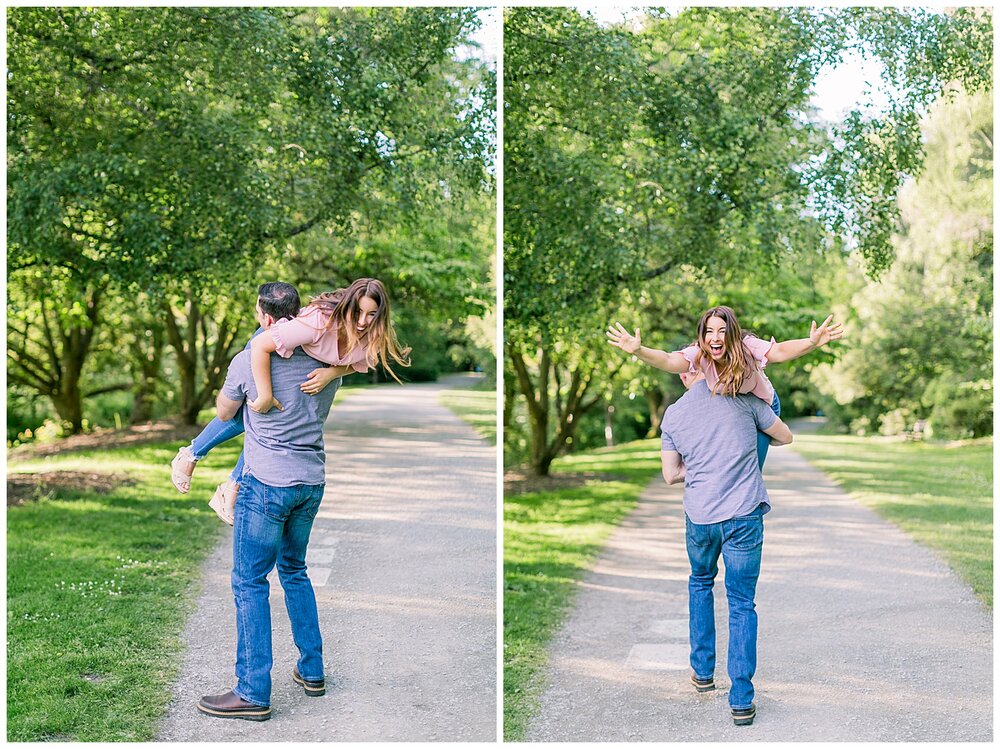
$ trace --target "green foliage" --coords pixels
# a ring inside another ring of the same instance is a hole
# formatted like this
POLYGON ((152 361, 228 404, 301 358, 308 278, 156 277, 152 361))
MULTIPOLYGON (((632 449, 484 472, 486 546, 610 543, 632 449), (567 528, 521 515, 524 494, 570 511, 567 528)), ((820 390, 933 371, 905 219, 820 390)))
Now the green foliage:
MULTIPOLYGON (((688 278, 735 281, 737 287, 705 286, 710 296, 761 322, 780 341, 782 329, 795 328, 794 339, 806 336, 810 317, 825 318, 829 301, 808 288, 809 278, 798 276, 799 287, 769 303, 764 292, 742 287, 813 265, 819 253, 835 259, 849 249, 871 279, 892 265, 900 184, 923 167, 920 114, 937 98, 951 96, 951 80, 959 78, 971 88, 990 88, 992 16, 984 11, 933 13, 917 9, 691 8, 673 12, 650 10, 634 28, 604 26, 570 8, 511 8, 505 12, 505 164, 504 281, 505 335, 513 364, 528 351, 527 376, 518 376, 520 404, 508 405, 516 429, 524 406, 531 416, 536 404, 557 401, 560 387, 578 374, 592 379, 591 392, 618 388, 593 360, 610 361, 593 346, 612 316, 639 306, 639 327, 670 341, 692 338, 690 319, 705 307, 672 305, 673 298, 698 298, 678 288, 688 278), (878 59, 903 93, 881 117, 863 109, 830 128, 818 121, 808 102, 818 72, 854 48, 878 59), (541 353, 563 344, 588 350, 585 371, 575 373, 564 355, 553 371, 541 353), (673 284, 658 294, 661 276, 673 284)), ((524 419, 531 436, 511 435, 511 449, 523 443, 536 471, 569 423, 563 419, 524 419)), ((777 375, 791 408, 805 410, 817 405, 801 369, 777 375)), ((665 406, 662 384, 627 363, 620 369, 632 390, 638 381, 665 406)))
POLYGON ((991 402, 993 303, 992 286, 992 101, 988 93, 972 95, 956 93, 952 100, 933 107, 923 125, 927 138, 925 168, 919 179, 907 185, 901 196, 903 226, 896 238, 897 263, 877 284, 856 284, 849 301, 851 335, 838 362, 817 367, 812 379, 825 396, 829 411, 839 422, 872 431, 879 423, 886 434, 910 428, 916 420, 929 420, 932 434, 943 437, 978 436, 992 432, 991 402), (880 423, 890 413, 890 425, 880 423))
POLYGON ((326 276, 334 289, 362 275, 383 278, 396 304, 418 306, 438 326, 490 311, 493 297, 487 270, 492 252, 495 74, 479 57, 456 54, 481 22, 474 8, 13 8, 8 15, 8 268, 11 273, 8 314, 18 327, 9 337, 10 368, 21 384, 53 399, 61 417, 79 429, 84 397, 111 386, 133 391, 139 419, 176 408, 188 419, 210 399, 241 323, 252 323, 253 287, 265 280, 315 281, 326 276), (55 333, 57 317, 72 346, 55 333), (56 288, 39 292, 52 277, 56 288))
POLYGON ((946 439, 965 439, 985 436, 993 434, 993 388, 990 380, 975 382, 962 382, 952 377, 945 377, 931 383, 925 395, 925 400, 931 407, 929 419, 932 434, 935 438, 946 439))
POLYGON ((436 380, 439 375, 452 369, 448 351, 448 342, 446 332, 436 326, 432 326, 426 316, 411 312, 397 321, 396 328, 400 342, 404 345, 410 345, 414 348, 411 357, 412 365, 408 368, 403 368, 393 364, 393 368, 401 380, 416 382, 436 380))
POLYGON ((516 337, 521 329, 572 337, 577 313, 615 299, 614 283, 635 261, 625 235, 635 180, 623 147, 636 124, 641 60, 627 33, 602 27, 570 8, 512 8, 505 10, 504 164, 505 186, 504 259, 505 327, 516 337))
POLYGON ((188 275, 249 270, 262 246, 298 234, 319 223, 342 226, 356 208, 378 195, 403 197, 391 204, 409 213, 434 201, 435 191, 424 188, 445 178, 440 167, 455 163, 467 177, 482 181, 488 151, 480 141, 462 139, 491 118, 472 91, 439 73, 451 50, 476 24, 472 9, 339 9, 305 10, 255 8, 19 8, 9 14, 11 69, 9 79, 9 266, 14 269, 38 263, 104 270, 117 282, 146 288, 188 275), (479 164, 478 174, 468 175, 470 164, 479 164))

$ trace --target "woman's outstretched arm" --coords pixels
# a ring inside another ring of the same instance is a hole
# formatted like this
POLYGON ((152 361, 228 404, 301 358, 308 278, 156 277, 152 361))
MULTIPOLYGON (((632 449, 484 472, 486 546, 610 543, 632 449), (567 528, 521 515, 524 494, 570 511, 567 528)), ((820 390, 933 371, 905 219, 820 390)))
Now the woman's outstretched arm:
POLYGON ((628 353, 636 356, 645 363, 662 370, 677 374, 688 371, 691 366, 686 358, 678 352, 667 352, 662 350, 652 349, 641 345, 640 331, 637 327, 634 334, 630 334, 620 323, 616 322, 614 326, 610 326, 606 333, 609 343, 628 353))
POLYGON ((821 347, 834 340, 839 340, 843 336, 842 323, 831 323, 833 317, 832 313, 818 328, 814 319, 812 322, 809 337, 804 339, 793 339, 773 344, 767 353, 767 358, 770 363, 778 363, 793 360, 821 347))

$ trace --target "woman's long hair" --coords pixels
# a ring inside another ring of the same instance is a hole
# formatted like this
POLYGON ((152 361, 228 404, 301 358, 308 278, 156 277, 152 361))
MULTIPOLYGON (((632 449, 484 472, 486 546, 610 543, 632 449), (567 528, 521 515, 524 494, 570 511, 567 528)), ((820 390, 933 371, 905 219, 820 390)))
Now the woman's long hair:
POLYGON ((697 326, 699 351, 695 359, 695 367, 699 368, 703 357, 715 362, 719 378, 712 391, 713 395, 720 391, 724 394, 734 396, 739 393, 741 387, 748 377, 758 370, 758 365, 743 343, 744 334, 733 310, 726 306, 719 306, 708 309, 701 317, 697 326), (726 327, 723 345, 723 353, 718 361, 713 360, 706 338, 706 331, 708 320, 713 317, 722 319, 726 327))
POLYGON ((349 287, 323 293, 311 299, 310 304, 329 310, 331 315, 327 328, 336 325, 345 329, 347 340, 347 351, 340 355, 344 356, 360 345, 365 347, 370 367, 380 364, 398 383, 402 384, 390 365, 389 358, 401 366, 410 367, 410 347, 401 348, 390 318, 390 303, 384 286, 380 280, 369 278, 361 278, 354 281, 349 287), (357 335, 357 323, 360 311, 359 304, 363 297, 371 298, 377 304, 377 311, 372 321, 361 336, 357 335))

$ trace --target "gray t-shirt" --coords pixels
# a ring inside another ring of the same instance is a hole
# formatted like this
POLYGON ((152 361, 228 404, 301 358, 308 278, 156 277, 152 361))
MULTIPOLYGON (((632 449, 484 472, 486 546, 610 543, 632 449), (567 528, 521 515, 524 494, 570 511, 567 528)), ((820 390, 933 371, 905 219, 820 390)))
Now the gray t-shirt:
POLYGON ((756 396, 746 394, 733 397, 719 394, 713 396, 705 381, 700 381, 666 410, 661 424, 662 450, 679 452, 686 466, 684 509, 691 521, 697 524, 715 523, 748 514, 762 503, 764 514, 770 510, 770 503, 757 462, 757 431, 771 427, 778 418, 771 408, 756 396))
MULTIPOLYGON (((336 379, 315 396, 304 393, 299 389, 310 371, 327 366, 297 349, 287 359, 272 353, 270 359, 273 395, 283 406, 283 411, 274 408, 264 415, 247 408, 243 410, 246 429, 244 444, 245 470, 264 484, 277 487, 287 487, 301 484, 316 485, 325 483, 325 454, 323 438, 323 426, 342 379, 336 379)), ((244 350, 235 356, 230 364, 222 391, 225 396, 233 400, 254 400, 258 394, 252 376, 249 350, 244 350)))

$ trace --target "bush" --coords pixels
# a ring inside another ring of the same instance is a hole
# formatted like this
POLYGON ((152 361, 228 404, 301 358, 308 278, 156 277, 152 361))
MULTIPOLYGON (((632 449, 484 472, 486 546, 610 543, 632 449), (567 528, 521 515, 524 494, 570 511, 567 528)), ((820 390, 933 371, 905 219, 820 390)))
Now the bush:
MULTIPOLYGON (((400 314, 394 322, 400 345, 412 347, 410 368, 402 367, 389 362, 402 381, 419 382, 434 381, 443 373, 452 371, 451 360, 448 354, 448 345, 446 337, 440 325, 429 321, 421 315, 407 311, 400 314)), ((387 373, 380 371, 379 376, 382 381, 392 380, 387 373)))
POLYGON ((993 433, 993 413, 992 388, 989 380, 963 383, 947 384, 939 383, 935 391, 935 400, 929 420, 933 436, 939 439, 961 439, 985 436, 993 433))
POLYGON ((879 416, 880 429, 879 430, 882 435, 889 436, 895 436, 904 433, 911 422, 911 415, 909 410, 900 408, 879 416))
POLYGON ((127 391, 118 391, 107 393, 86 399, 84 403, 84 414, 94 426, 121 428, 128 423, 132 408, 133 394, 127 391))

